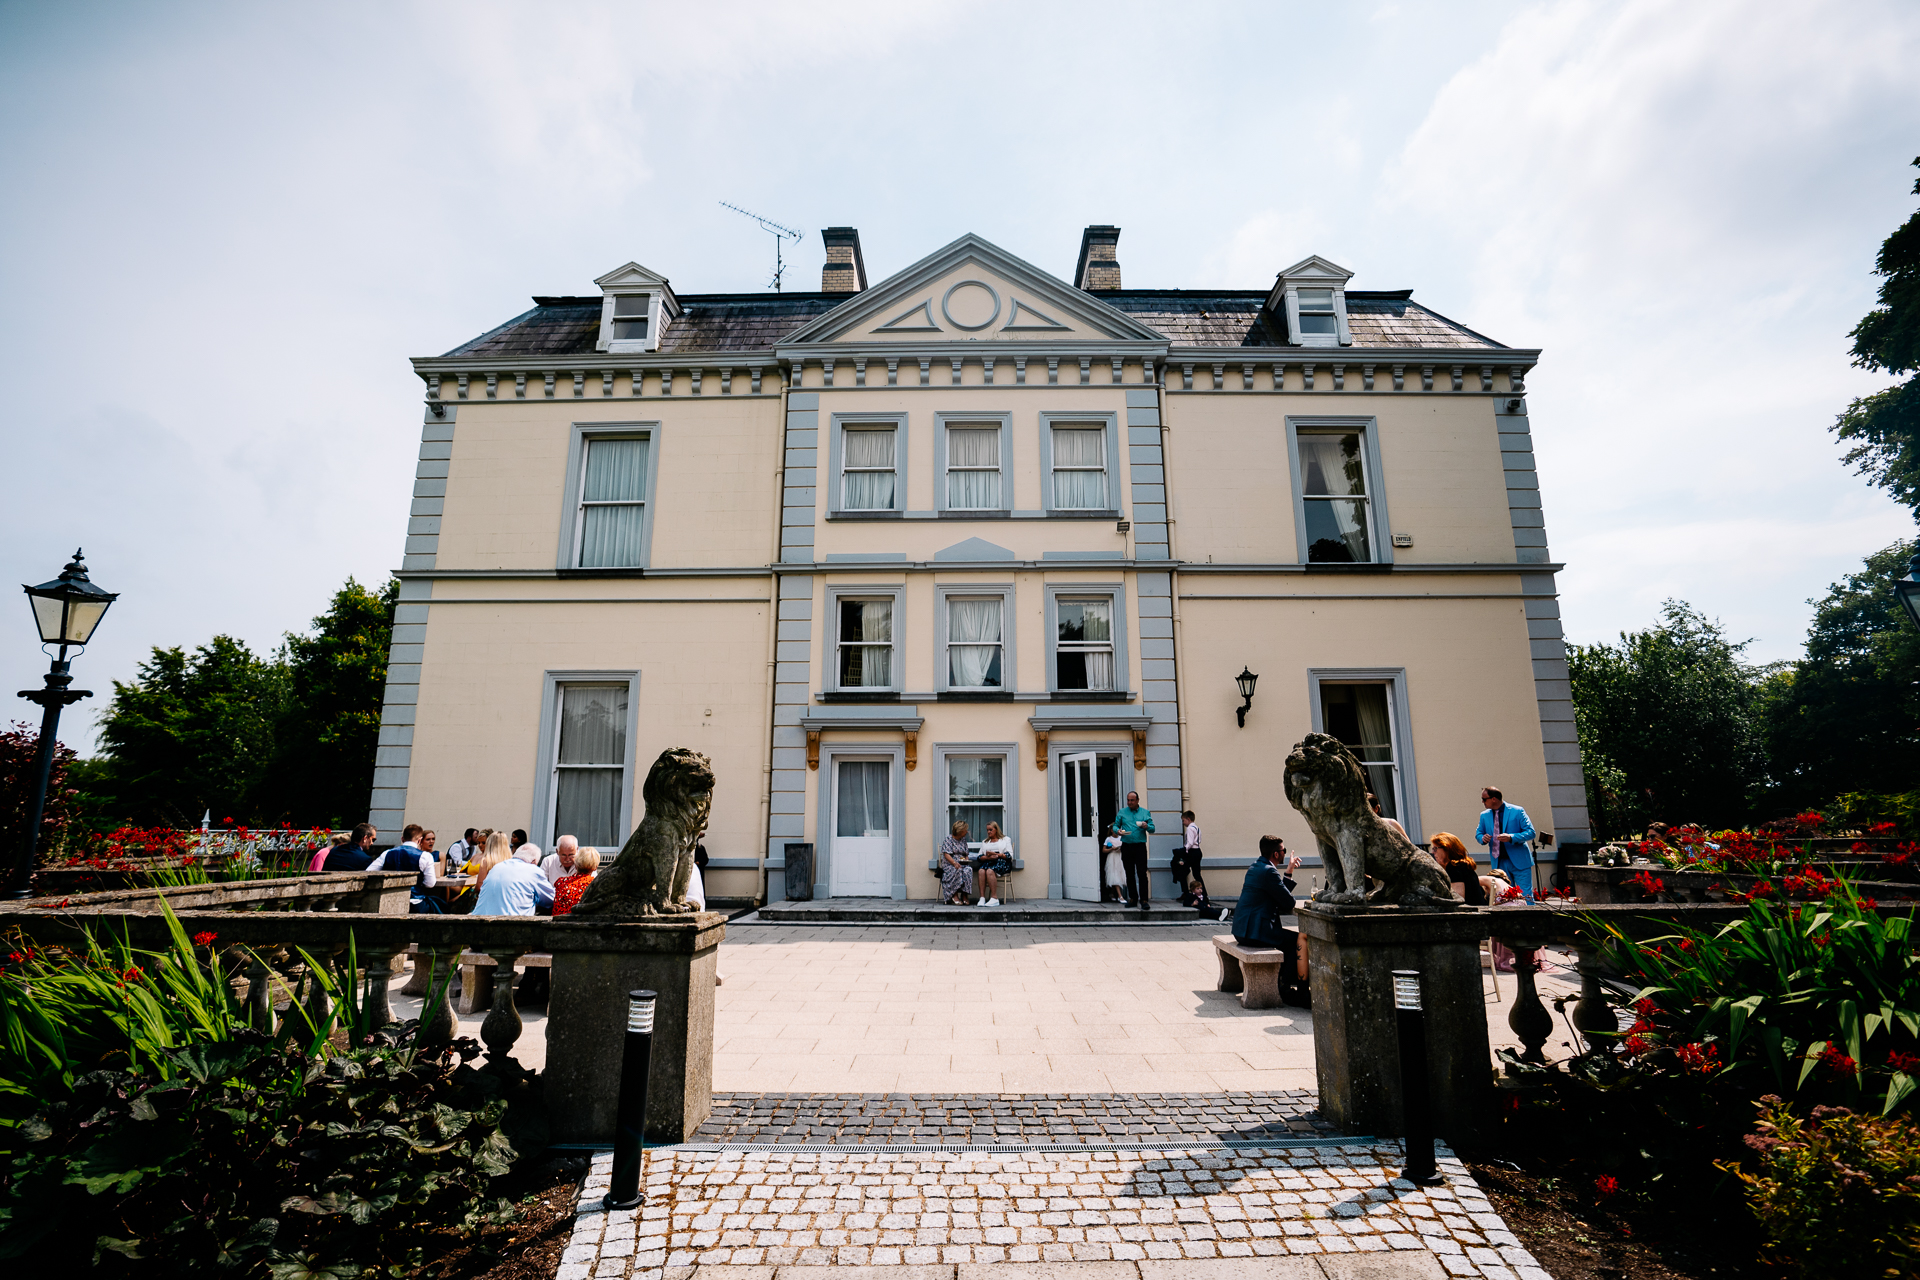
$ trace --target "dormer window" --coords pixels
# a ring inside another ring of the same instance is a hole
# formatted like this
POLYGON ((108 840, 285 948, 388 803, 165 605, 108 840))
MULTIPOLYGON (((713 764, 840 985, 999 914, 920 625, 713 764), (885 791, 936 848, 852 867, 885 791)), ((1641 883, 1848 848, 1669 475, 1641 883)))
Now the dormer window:
POLYGON ((648 337, 651 295, 617 295, 614 300, 613 341, 620 342, 639 341, 644 342, 648 337))
POLYGON ((641 354, 658 351, 663 330, 681 311, 665 277, 632 262, 595 280, 603 291, 603 310, 597 349, 614 354, 641 354))
POLYGON ((1267 302, 1273 329, 1284 332, 1284 343, 1294 346, 1324 347, 1351 345, 1352 339, 1346 312, 1346 286, 1353 273, 1315 255, 1281 272, 1267 302))
POLYGON ((1303 337, 1323 336, 1337 339, 1338 330, 1333 289, 1300 289, 1298 310, 1300 321, 1300 331, 1303 337))

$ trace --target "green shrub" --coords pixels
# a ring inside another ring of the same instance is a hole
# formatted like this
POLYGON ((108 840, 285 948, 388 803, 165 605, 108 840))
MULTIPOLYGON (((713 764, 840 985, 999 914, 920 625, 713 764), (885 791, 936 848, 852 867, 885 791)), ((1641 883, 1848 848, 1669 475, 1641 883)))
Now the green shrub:
POLYGON ((1719 1166, 1743 1182, 1749 1205, 1764 1237, 1766 1252, 1792 1275, 1818 1280, 1828 1277, 1904 1277, 1920 1269, 1920 1130, 1909 1119, 1864 1116, 1842 1107, 1815 1107, 1806 1121, 1795 1115, 1787 1103, 1772 1095, 1762 1099, 1758 1133, 1745 1139, 1759 1167, 1754 1173, 1727 1162, 1719 1166))
MULTIPOLYGON (((1607 924, 1609 956, 1641 991, 1634 1007, 1639 1019, 1622 1037, 1624 1054, 1638 1069, 1711 1086, 1715 1092, 1749 1101, 1767 1092, 1889 1113, 1911 1106, 1920 1074, 1920 959, 1913 950, 1911 916, 1883 916, 1836 881, 1821 877, 1817 886, 1831 895, 1818 902, 1778 901, 1781 886, 1756 885, 1747 915, 1713 934, 1679 927, 1672 935, 1640 942, 1607 924)), ((1812 891, 1800 876, 1782 881, 1787 892, 1812 891)))

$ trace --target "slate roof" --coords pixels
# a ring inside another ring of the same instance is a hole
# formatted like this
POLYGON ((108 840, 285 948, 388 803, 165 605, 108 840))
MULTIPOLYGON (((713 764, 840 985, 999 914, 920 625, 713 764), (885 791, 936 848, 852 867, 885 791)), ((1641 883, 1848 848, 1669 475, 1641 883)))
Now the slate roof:
MULTIPOLYGON (((805 323, 848 300, 852 294, 756 294, 677 295, 684 311, 665 328, 660 349, 667 354, 770 348, 805 323)), ((1159 332, 1175 345, 1232 348, 1280 346, 1262 314, 1266 291, 1133 290, 1097 294, 1099 298, 1159 332)), ((449 358, 595 354, 602 304, 601 297, 534 297, 535 307, 446 353, 449 358)), ((1355 347, 1500 348, 1500 344, 1410 300, 1410 292, 1348 291, 1348 314, 1355 347)))

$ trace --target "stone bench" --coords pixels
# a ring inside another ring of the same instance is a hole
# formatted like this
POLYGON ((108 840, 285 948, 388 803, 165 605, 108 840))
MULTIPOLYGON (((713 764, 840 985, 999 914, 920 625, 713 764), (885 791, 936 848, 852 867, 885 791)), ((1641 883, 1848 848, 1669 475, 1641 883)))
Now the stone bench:
MULTIPOLYGON (((462 990, 456 1004, 459 1014, 470 1014, 493 1008, 497 962, 492 955, 467 951, 459 957, 462 990)), ((552 967, 552 955, 547 953, 528 953, 520 957, 519 964, 523 969, 552 967)))
POLYGON ((1261 1009, 1281 1007, 1282 973, 1288 956, 1285 951, 1273 948, 1251 948, 1242 946, 1230 934, 1213 936, 1212 941, 1221 968, 1216 989, 1223 992, 1238 992, 1243 1008, 1261 1009))

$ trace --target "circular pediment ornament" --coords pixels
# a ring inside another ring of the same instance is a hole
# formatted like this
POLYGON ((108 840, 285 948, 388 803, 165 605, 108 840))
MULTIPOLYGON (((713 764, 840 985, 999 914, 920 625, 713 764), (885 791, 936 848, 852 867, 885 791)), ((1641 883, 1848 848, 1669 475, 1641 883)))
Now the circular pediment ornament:
POLYGON ((956 283, 947 290, 942 300, 942 313, 951 325, 963 331, 977 331, 988 327, 998 319, 1002 305, 998 293, 989 285, 979 280, 968 280, 956 283), (951 306, 955 294, 962 290, 970 291, 960 296, 962 315, 977 315, 983 302, 990 299, 992 309, 986 318, 975 323, 969 323, 955 316, 951 306), (988 296, 984 300, 972 293, 975 289, 983 292, 988 296))

